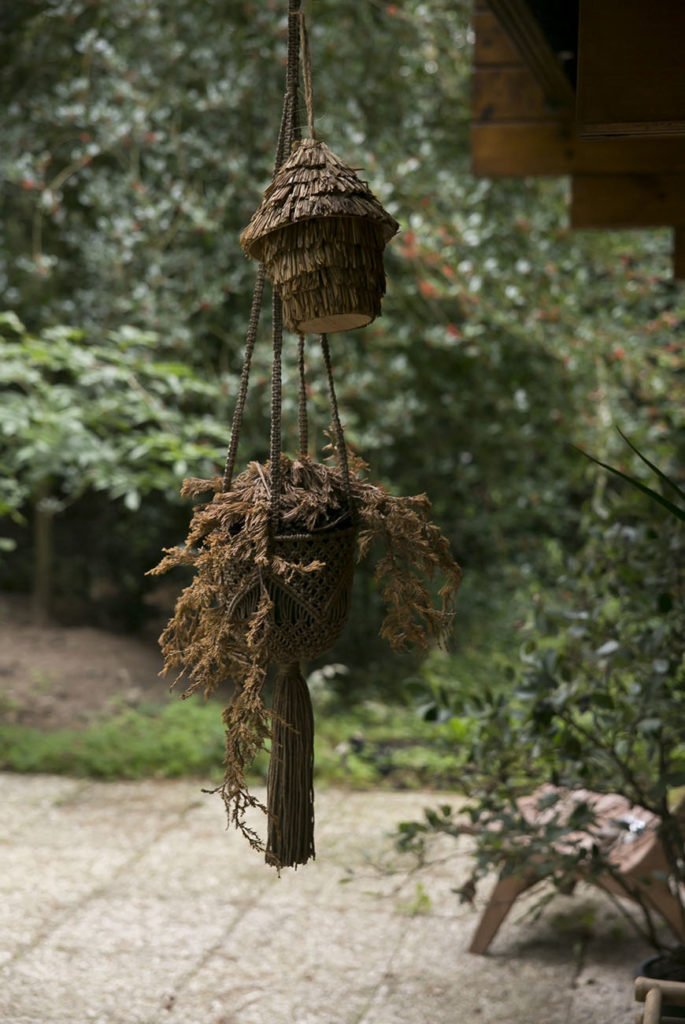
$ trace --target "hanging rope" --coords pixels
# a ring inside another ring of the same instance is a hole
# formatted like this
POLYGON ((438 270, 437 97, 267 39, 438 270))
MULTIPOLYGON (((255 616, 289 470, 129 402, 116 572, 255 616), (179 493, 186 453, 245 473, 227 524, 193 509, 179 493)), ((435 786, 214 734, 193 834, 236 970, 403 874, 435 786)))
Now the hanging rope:
POLYGON ((273 321, 272 330, 273 352, 271 402, 270 451, 271 495, 269 516, 270 522, 270 533, 272 542, 278 531, 280 514, 281 476, 280 456, 282 443, 281 430, 282 383, 281 362, 283 328, 282 305, 280 297, 274 288, 272 304, 272 315, 273 321))
MULTIPOLYGON (((298 106, 299 63, 301 58, 309 134, 314 138, 314 119, 311 58, 306 22, 300 0, 288 0, 288 44, 285 97, 274 166, 274 174, 278 171, 301 135, 298 106)), ((278 292, 274 289, 272 303, 272 334, 273 354, 271 400, 270 449, 271 488, 269 521, 272 539, 278 533, 280 514, 282 426, 282 364, 283 320, 282 303, 278 292)), ((223 481, 224 492, 231 487, 249 382, 251 364, 261 311, 265 274, 264 265, 260 264, 254 291, 238 398, 234 412, 223 481)), ((350 511, 354 515, 347 452, 337 402, 327 335, 321 334, 321 347, 327 376, 336 454, 350 511)), ((304 354, 304 337, 300 335, 298 341, 298 425, 300 454, 308 454, 308 428, 306 408, 306 388, 304 354)))
POLYGON ((300 43, 302 55, 302 62, 303 78, 309 137, 315 139, 314 122, 314 113, 311 56, 309 46, 309 40, 304 11, 300 11, 300 43))
POLYGON ((265 272, 264 264, 259 264, 247 334, 245 354, 238 397, 233 415, 230 441, 226 459, 223 481, 223 492, 230 490, 234 470, 249 382, 250 367, 256 339, 261 311, 265 272))
POLYGON ((355 505, 352 496, 346 445, 339 413, 330 356, 330 352, 327 335, 321 334, 320 340, 324 363, 327 375, 336 453, 338 463, 341 473, 349 510, 354 522, 356 519, 355 505))
POLYGON ((300 48, 301 0, 289 0, 288 13, 288 30, 286 80, 286 96, 290 98, 288 123, 284 139, 284 151, 280 157, 280 162, 276 170, 280 169, 281 164, 290 155, 293 143, 301 137, 298 104, 298 95, 300 48))
MULTIPOLYGON (((289 0, 288 15, 288 49, 284 103, 276 150, 273 173, 275 175, 289 155, 295 140, 301 136, 297 106, 298 102, 298 73, 300 53, 300 10, 301 0, 289 0)), ((265 276, 265 266, 260 263, 254 289, 238 397, 232 419, 230 439, 225 465, 222 486, 225 493, 231 486, 244 415, 252 358, 261 314, 265 276)), ((278 419, 280 437, 280 401, 279 397, 278 419)), ((280 356, 279 352, 279 391, 280 395, 280 356)), ((282 338, 282 314, 280 332, 282 338)))
POLYGON ((298 337, 298 407, 299 451, 301 455, 306 457, 309 453, 307 405, 305 350, 305 339, 301 333, 298 337))
MULTIPOLYGON (((274 288, 272 303, 272 341, 273 349, 270 442, 271 495, 269 517, 272 542, 278 531, 280 515, 281 477, 280 457, 282 444, 281 421, 282 397, 282 374, 281 363, 283 328, 282 302, 278 291, 274 288)), ((300 13, 301 0, 289 0, 288 15, 288 47, 286 77, 286 103, 284 109, 285 120, 277 152, 277 171, 290 154, 293 144, 300 136, 298 101, 298 87, 300 48, 300 13)))

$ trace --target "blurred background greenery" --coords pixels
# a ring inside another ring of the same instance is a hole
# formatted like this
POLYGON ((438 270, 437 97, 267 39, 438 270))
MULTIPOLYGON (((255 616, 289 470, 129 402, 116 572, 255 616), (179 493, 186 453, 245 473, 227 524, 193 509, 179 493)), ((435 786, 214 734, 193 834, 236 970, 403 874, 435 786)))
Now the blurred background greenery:
MULTIPOLYGON (((519 654, 575 625, 549 610, 574 606, 576 587, 615 632, 626 600, 682 621, 682 589, 665 588, 640 559, 664 561, 653 520, 646 524, 642 501, 581 457, 574 444, 639 476, 644 470, 615 427, 677 480, 683 433, 685 295, 671 279, 668 232, 569 232, 566 180, 476 180, 469 173, 470 4, 459 1, 318 0, 310 5, 318 132, 370 185, 403 229, 385 252, 389 285, 382 318, 366 329, 331 339, 347 439, 368 460, 372 477, 401 495, 425 491, 464 571, 452 650, 419 659, 392 655, 377 638, 381 610, 369 571, 357 574, 353 615, 342 641, 326 660, 346 668, 320 677, 319 721, 330 741, 318 758, 334 778, 344 764, 356 783, 394 776, 402 784, 453 782, 464 762, 480 710, 466 698, 509 701, 519 669, 519 654), (619 516, 641 542, 628 559, 615 538, 606 550, 597 539, 619 516), (398 741, 387 766, 389 734, 398 741)), ((182 540, 190 511, 177 495, 183 476, 210 475, 222 464, 236 392, 255 267, 244 258, 237 240, 269 180, 284 88, 285 4, 279 1, 25 0, 0 14, 0 296, 0 589, 9 595, 34 593, 37 619, 131 631, 144 629, 152 582, 144 575, 162 548, 182 540)), ((267 457, 268 321, 256 359, 239 462, 267 457)), ((221 743, 202 740, 208 755, 164 762, 129 756, 142 772, 206 771, 221 743)), ((320 452, 327 423, 326 391, 320 364, 312 354, 309 399, 320 452)), ((286 445, 296 448, 295 344, 292 336, 285 352, 286 445)), ((38 764, 53 770, 76 748, 73 737, 38 764)), ((120 736, 156 719, 141 709, 119 727, 120 736)), ((678 631, 664 632, 668 664, 679 662, 678 631)), ((187 706, 168 713, 194 734, 187 706)), ((20 750, 34 750, 43 740, 25 735, 20 750)), ((5 753, 4 764, 27 764, 5 753)), ((146 732, 146 751, 159 742, 146 732)))

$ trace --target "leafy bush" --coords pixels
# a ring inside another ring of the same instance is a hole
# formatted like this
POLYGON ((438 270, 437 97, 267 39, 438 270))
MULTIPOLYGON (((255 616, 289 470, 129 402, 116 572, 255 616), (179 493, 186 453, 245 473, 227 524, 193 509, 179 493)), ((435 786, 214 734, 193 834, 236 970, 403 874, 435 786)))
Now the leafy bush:
MULTIPOLYGON (((0 706, 0 770, 46 773, 105 779, 201 777, 214 784, 221 778, 225 741, 225 730, 218 701, 202 703, 192 699, 116 711, 79 729, 46 730, 2 723, 3 710, 0 706)), ((361 789, 381 785, 406 788, 443 785, 454 781, 452 745, 463 736, 453 722, 446 723, 437 734, 432 723, 418 723, 411 709, 392 707, 376 702, 364 702, 353 712, 344 710, 330 685, 331 665, 309 676, 317 712, 315 743, 316 781, 361 789)), ((253 766, 250 777, 253 784, 265 782, 269 755, 261 753, 253 766)))
MULTIPOLYGON (((569 559, 554 591, 544 597, 537 593, 518 665, 510 667, 511 693, 485 691, 464 696, 445 694, 449 714, 469 716, 475 725, 463 782, 470 822, 466 829, 476 835, 476 867, 461 895, 472 900, 477 881, 494 868, 517 873, 534 864, 535 872, 566 892, 580 863, 596 878, 613 867, 596 842, 587 842, 596 823, 591 806, 581 803, 569 820, 553 811, 562 791, 586 790, 620 794, 661 818, 659 837, 668 856, 671 893, 682 903, 684 811, 676 809, 685 784, 685 616, 683 507, 638 481, 636 486, 654 500, 627 494, 602 499, 601 512, 588 519, 586 545, 569 559), (545 825, 528 825, 516 801, 547 783, 544 799, 552 812, 545 825)), ((429 813, 424 822, 405 823, 399 834, 400 845, 421 852, 428 834, 437 831, 457 835, 464 830, 448 806, 429 813)), ((642 901, 642 918, 633 921, 652 944, 672 948, 674 937, 663 939, 655 923, 652 910, 642 901)), ((677 503, 684 494, 664 473, 652 467, 677 503)))
MULTIPOLYGON (((28 517, 33 520, 34 545, 33 588, 46 615, 55 573, 55 521, 85 497, 90 497, 90 507, 97 510, 100 528, 92 538, 80 525, 78 545, 88 540, 90 561, 99 568, 104 547, 114 547, 118 522, 128 519, 124 549, 134 548, 141 534, 149 531, 148 509, 140 513, 140 525, 134 525, 144 499, 163 497, 170 505, 176 505, 177 480, 190 466, 211 471, 222 456, 224 433, 217 411, 223 406, 224 378, 209 382, 177 357, 157 333, 124 326, 102 337, 75 328, 56 326, 31 333, 13 312, 0 313, 0 390, 3 412, 0 428, 0 515, 8 524, 0 551, 14 547, 10 522, 21 523, 28 517), (102 494, 109 502, 103 511, 92 498, 102 494)), ((69 592, 78 579, 72 570, 63 591, 69 592)), ((122 550, 118 546, 115 571, 121 574, 122 550)), ((67 558, 74 555, 67 544, 67 558)))
POLYGON ((28 727, 0 725, 0 768, 23 772, 44 772, 107 779, 133 779, 147 777, 178 777, 186 775, 212 775, 223 754, 224 732, 218 707, 196 705, 182 707, 175 702, 168 705, 126 710, 96 722, 81 730, 61 730, 50 732, 28 727))

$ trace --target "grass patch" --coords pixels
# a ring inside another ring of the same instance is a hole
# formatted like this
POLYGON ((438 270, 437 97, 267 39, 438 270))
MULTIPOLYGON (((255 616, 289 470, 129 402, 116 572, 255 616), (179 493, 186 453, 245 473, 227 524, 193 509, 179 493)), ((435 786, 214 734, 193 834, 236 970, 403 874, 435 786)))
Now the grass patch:
POLYGON ((317 712, 315 738, 315 775, 324 781, 361 788, 384 785, 394 788, 439 788, 451 786, 459 775, 470 724, 456 718, 442 723, 424 721, 413 708, 368 700, 353 710, 338 714, 317 712))
MULTIPOLYGON (((191 700, 119 710, 80 729, 62 729, 49 732, 34 728, 0 724, 0 769, 28 773, 47 773, 108 780, 196 776, 218 785, 222 776, 225 740, 219 702, 198 703, 191 700)), ((456 720, 438 725, 422 721, 411 708, 366 701, 353 711, 337 712, 326 706, 316 709, 315 756, 317 782, 363 788, 382 785, 398 788, 412 788, 449 786, 459 769, 458 751, 468 727, 456 720)), ((261 753, 251 771, 252 783, 266 780, 268 756, 261 753)))
POLYGON ((126 710, 92 723, 82 729, 62 729, 51 732, 20 726, 0 726, 0 768, 20 772, 39 772, 105 779, 137 779, 147 777, 169 778, 193 775, 220 777, 224 748, 224 733, 219 707, 178 702, 165 705, 148 705, 126 710))

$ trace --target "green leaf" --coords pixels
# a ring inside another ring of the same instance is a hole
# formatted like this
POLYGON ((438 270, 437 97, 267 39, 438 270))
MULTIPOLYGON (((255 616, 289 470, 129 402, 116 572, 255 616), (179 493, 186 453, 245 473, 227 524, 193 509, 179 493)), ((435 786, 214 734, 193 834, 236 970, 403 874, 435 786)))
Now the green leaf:
POLYGON ((644 493, 652 500, 660 504, 676 517, 685 521, 685 510, 680 508, 660 494, 638 480, 587 453, 582 449, 574 445, 570 446, 596 464, 626 481, 644 493))
POLYGON ((673 480, 643 454, 618 427, 617 429, 622 438, 636 454, 665 485, 674 489, 681 499, 685 501, 685 491, 673 480))
POLYGON ((662 728, 662 722, 661 718, 655 717, 649 717, 638 721, 637 726, 638 731, 645 734, 649 734, 657 732, 662 728))

